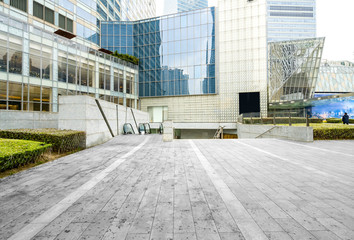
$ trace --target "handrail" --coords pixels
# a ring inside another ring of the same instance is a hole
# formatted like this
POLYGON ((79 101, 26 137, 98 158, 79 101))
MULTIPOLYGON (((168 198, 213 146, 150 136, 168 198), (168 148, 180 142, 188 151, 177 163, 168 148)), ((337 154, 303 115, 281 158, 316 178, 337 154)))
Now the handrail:
POLYGON ((263 135, 267 133, 277 127, 278 126, 273 126, 273 127, 262 133, 255 138, 258 138, 263 135))

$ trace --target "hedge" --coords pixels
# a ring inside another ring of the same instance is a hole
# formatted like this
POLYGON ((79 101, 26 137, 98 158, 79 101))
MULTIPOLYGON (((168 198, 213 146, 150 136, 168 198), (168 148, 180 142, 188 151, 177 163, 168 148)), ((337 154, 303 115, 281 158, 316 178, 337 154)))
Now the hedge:
MULTIPOLYGON (((325 120, 327 121, 325 122, 330 123, 342 123, 342 119, 340 118, 329 118, 325 120)), ((349 119, 349 123, 350 123, 354 124, 354 119, 349 119)))
MULTIPOLYGON (((265 118, 262 118, 262 121, 261 118, 252 118, 253 124, 261 124, 263 121, 263 124, 273 124, 273 118, 269 117, 265 118)), ((287 117, 276 117, 275 120, 276 124, 288 124, 289 122, 289 118, 287 117)), ((291 119, 291 123, 306 123, 306 118, 296 117, 292 117, 291 119)), ((321 119, 317 119, 311 118, 309 119, 310 123, 322 123, 323 120, 321 119)), ((243 119, 245 124, 251 124, 251 119, 249 118, 245 118, 243 119)))
POLYGON ((339 124, 323 123, 321 124, 316 124, 312 125, 313 129, 314 140, 330 140, 349 139, 354 139, 354 126, 350 125, 339 124))
POLYGON ((17 139, 29 140, 43 142, 47 143, 52 145, 52 150, 60 153, 72 151, 82 148, 85 148, 86 142, 86 136, 85 132, 81 131, 68 130, 46 129, 13 129, 11 130, 0 130, 0 138, 17 139))
POLYGON ((3 139, 0 138, 0 172, 34 162, 37 158, 49 148, 51 147, 51 144, 47 144, 40 142, 31 141, 25 140, 3 139))
POLYGON ((313 134, 314 140, 329 140, 350 139, 354 139, 354 128, 338 128, 335 127, 331 128, 314 128, 313 130, 313 134))

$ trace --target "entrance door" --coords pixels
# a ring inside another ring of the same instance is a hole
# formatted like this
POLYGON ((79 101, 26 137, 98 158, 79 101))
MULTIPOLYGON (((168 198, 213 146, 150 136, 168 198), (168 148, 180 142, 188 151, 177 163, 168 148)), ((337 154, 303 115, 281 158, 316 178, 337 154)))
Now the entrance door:
POLYGON ((260 111, 260 93, 258 92, 248 92, 244 93, 239 93, 239 114, 248 113, 259 113, 260 111))

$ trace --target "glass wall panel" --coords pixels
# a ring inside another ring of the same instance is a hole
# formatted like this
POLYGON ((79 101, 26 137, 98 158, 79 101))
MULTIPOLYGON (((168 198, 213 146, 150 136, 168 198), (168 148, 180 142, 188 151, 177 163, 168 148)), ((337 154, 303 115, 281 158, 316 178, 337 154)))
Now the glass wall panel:
POLYGON ((3 81, 0 81, 0 109, 7 109, 7 82, 3 81))
POLYGON ((13 83, 9 82, 8 87, 8 109, 11 110, 22 110, 21 104, 22 96, 22 84, 18 83, 13 83))
POLYGON ((7 71, 7 49, 6 45, 7 45, 6 41, 0 40, 0 71, 5 72, 7 71))
POLYGON ((30 86, 29 89, 29 110, 32 111, 41 111, 40 100, 41 96, 40 91, 41 93, 41 88, 38 86, 30 86))
POLYGON ((91 61, 89 61, 89 67, 88 71, 89 85, 91 87, 95 87, 95 80, 94 82, 95 76, 95 62, 91 61))
POLYGON ((99 86, 97 86, 101 89, 104 89, 104 78, 105 72, 104 67, 101 63, 100 65, 99 68, 99 86))
POLYGON ((9 49, 9 72, 11 73, 22 74, 22 51, 17 50, 9 49))

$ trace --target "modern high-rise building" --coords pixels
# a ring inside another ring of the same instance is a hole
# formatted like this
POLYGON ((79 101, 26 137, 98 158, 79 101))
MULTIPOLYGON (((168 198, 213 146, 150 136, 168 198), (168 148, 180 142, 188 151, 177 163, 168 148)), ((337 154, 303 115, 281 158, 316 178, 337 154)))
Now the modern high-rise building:
POLYGON ((58 111, 58 96, 84 94, 133 107, 137 107, 138 95, 138 67, 110 55, 100 47, 100 21, 105 20, 135 20, 139 18, 147 18, 155 16, 155 2, 151 0, 122 1, 116 0, 60 0, 56 1, 46 0, 37 1, 31 0, 15 1, 5 0, 0 2, 0 109, 11 110, 38 111, 47 111, 54 112, 58 111))
POLYGON ((178 12, 182 12, 194 10, 208 7, 208 0, 178 0, 178 4, 177 8, 178 12))
POLYGON ((301 39, 308 38, 316 38, 316 0, 303 0, 299 1, 289 0, 267 0, 267 32, 268 36, 267 37, 269 42, 301 39))
POLYGON ((57 111, 58 95, 84 94, 132 107, 136 107, 151 114, 150 119, 154 121, 172 120, 176 122, 191 123, 235 123, 240 113, 255 112, 267 113, 269 101, 285 101, 311 97, 316 79, 323 46, 323 39, 312 39, 284 42, 273 45, 268 44, 268 21, 269 15, 268 2, 264 0, 251 1, 241 0, 220 0, 217 8, 205 8, 177 13, 159 17, 152 16, 155 5, 149 0, 125 1, 115 2, 103 0, 87 2, 64 0, 54 4, 50 1, 39 3, 32 1, 23 6, 16 1, 0 2, 0 66, 0 103, 2 109, 57 111), (132 65, 108 54, 114 51, 139 57, 139 65, 132 65), (144 15, 145 19, 136 19, 144 15), (150 10, 142 9, 150 6, 150 10), (270 88, 273 95, 269 95, 270 88))
POLYGON ((163 13, 163 15, 173 14, 183 12, 194 10, 196 10, 208 7, 208 0, 164 0, 163 13))

